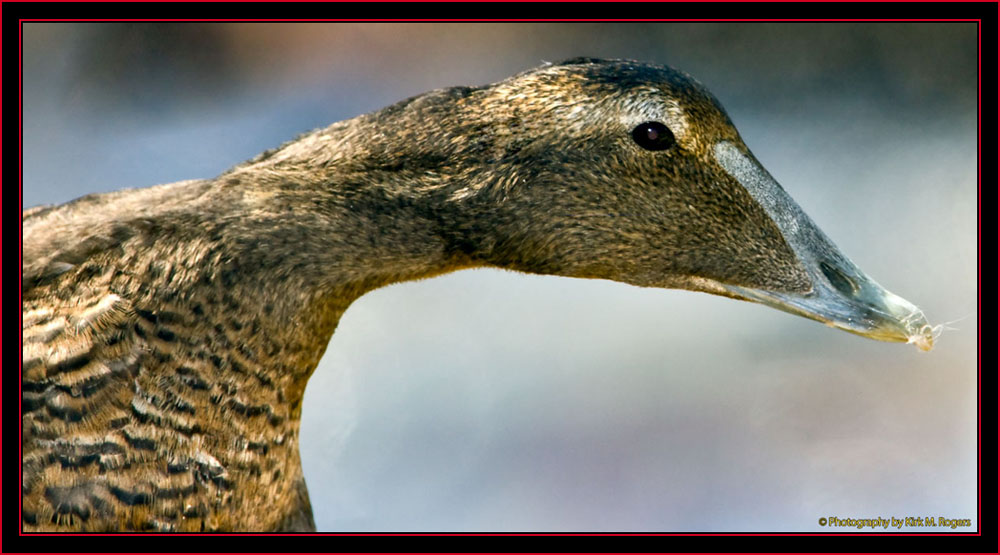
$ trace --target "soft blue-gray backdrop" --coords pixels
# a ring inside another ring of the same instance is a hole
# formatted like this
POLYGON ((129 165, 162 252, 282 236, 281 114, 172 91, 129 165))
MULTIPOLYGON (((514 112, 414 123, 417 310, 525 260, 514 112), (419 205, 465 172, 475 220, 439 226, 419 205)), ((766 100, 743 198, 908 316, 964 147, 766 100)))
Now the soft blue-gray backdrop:
POLYGON ((363 113, 436 87, 485 84, 545 62, 579 55, 632 58, 672 65, 693 74, 717 95, 758 158, 849 257, 887 288, 923 307, 933 323, 952 322, 932 352, 867 340, 760 306, 691 292, 637 288, 615 283, 477 270, 383 288, 360 299, 346 314, 306 392, 301 441, 305 470, 320 531, 825 531, 818 519, 926 516, 976 519, 977 317, 977 36, 974 24, 600 24, 52 24, 24 24, 24 207, 66 201, 83 194, 212 176, 303 131, 363 113))

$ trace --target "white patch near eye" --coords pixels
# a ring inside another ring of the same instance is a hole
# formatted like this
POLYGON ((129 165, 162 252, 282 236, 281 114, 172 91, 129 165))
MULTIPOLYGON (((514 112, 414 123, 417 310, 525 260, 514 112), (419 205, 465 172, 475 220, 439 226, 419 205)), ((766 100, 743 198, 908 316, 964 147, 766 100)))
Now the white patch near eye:
POLYGON ((685 112, 677 102, 673 99, 669 99, 664 103, 668 117, 668 121, 664 123, 668 126, 679 141, 686 137, 688 130, 688 123, 685 112))
POLYGON ((648 95, 642 95, 623 109, 621 121, 624 127, 630 130, 640 124, 651 121, 661 122, 669 128, 678 142, 683 144, 688 136, 689 124, 684 110, 676 100, 666 97, 662 91, 654 88, 650 88, 641 90, 648 95))

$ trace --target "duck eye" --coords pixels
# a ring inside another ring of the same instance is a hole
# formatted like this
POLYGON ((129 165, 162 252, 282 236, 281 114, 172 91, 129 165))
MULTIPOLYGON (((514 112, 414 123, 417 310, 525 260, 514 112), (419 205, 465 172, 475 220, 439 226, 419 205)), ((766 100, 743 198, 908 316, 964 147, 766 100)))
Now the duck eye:
POLYGON ((673 133, 664 124, 654 121, 643 123, 634 128, 632 132, 632 136, 635 142, 644 149, 652 151, 658 151, 668 149, 676 143, 673 133))

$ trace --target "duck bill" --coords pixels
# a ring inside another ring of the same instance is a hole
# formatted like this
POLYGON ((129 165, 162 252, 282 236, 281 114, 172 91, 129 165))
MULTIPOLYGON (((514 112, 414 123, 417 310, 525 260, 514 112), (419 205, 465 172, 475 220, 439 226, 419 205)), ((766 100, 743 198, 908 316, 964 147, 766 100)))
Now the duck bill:
POLYGON ((929 325, 922 311, 910 302, 890 292, 874 281, 843 255, 749 152, 742 151, 735 143, 724 141, 714 145, 714 156, 723 169, 746 189, 765 210, 778 227, 809 277, 813 287, 805 293, 777 291, 724 284, 719 284, 729 295, 825 323, 830 326, 880 341, 912 343, 925 352, 933 347, 935 329, 929 325))
POLYGON ((910 302, 886 290, 874 282, 869 280, 865 293, 852 299, 836 292, 821 288, 802 295, 724 285, 724 289, 734 296, 746 300, 756 302, 787 312, 815 320, 839 329, 880 341, 914 343, 920 350, 927 351, 933 347, 935 329, 930 326, 921 310, 910 302))

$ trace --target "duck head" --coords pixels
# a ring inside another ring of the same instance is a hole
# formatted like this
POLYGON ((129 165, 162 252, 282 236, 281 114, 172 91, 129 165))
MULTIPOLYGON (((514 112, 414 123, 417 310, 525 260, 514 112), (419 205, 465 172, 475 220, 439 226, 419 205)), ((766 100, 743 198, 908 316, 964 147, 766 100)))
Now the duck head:
POLYGON ((615 280, 645 287, 684 288, 756 302, 877 340, 909 342, 928 350, 933 342, 932 330, 919 308, 877 284, 838 250, 751 153, 717 99, 693 78, 671 68, 630 61, 581 59, 540 67, 487 87, 446 89, 404 102, 382 113, 408 113, 406 125, 388 125, 396 168, 407 168, 435 186, 448 210, 442 217, 451 248, 466 255, 470 262, 532 273, 615 280))

